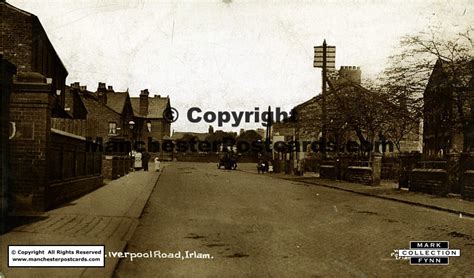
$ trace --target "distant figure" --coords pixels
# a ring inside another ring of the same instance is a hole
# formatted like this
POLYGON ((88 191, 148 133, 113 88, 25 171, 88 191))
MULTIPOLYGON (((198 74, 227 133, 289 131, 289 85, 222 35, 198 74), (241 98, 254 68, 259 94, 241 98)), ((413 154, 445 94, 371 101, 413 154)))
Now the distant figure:
POLYGON ((259 160, 259 162, 257 164, 257 168, 258 174, 263 173, 261 174, 265 173, 266 169, 266 164, 263 160, 259 160))
POLYGON ((134 166, 135 170, 137 170, 141 168, 142 168, 142 153, 138 152, 136 152, 134 158, 134 166))
POLYGON ((144 152, 146 153, 143 153, 142 158, 142 162, 144 171, 148 171, 148 165, 150 157, 150 154, 148 152, 144 152))
POLYGON ((158 171, 159 173, 160 169, 160 161, 158 157, 159 156, 155 157, 154 161, 155 167, 155 171, 158 171))
POLYGON ((135 161, 135 151, 133 151, 129 153, 130 161, 130 171, 134 171, 135 161))

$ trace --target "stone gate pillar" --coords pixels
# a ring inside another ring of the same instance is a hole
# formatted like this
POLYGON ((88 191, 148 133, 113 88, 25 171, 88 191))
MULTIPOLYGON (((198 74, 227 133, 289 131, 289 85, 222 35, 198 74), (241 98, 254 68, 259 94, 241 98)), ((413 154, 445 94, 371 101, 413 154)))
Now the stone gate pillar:
POLYGON ((379 152, 374 152, 371 157, 372 167, 372 185, 380 185, 381 176, 382 160, 382 154, 378 153, 379 152))
POLYGON ((461 175, 460 158, 460 154, 458 153, 448 153, 450 154, 446 154, 446 171, 447 177, 446 192, 442 192, 445 194, 452 193, 458 194, 461 194, 461 186, 460 179, 461 175))
POLYGON ((1 209, 0 224, 0 233, 4 232, 7 227, 5 227, 6 221, 4 220, 8 214, 10 201, 9 196, 10 182, 10 161, 9 146, 10 128, 9 105, 10 93, 11 95, 12 78, 16 71, 16 67, 8 61, 3 59, 2 55, 0 53, 0 190, 0 205, 1 209))
POLYGON ((45 189, 47 185, 48 177, 48 165, 47 160, 49 152, 48 148, 51 136, 51 113, 53 101, 53 97, 51 91, 51 85, 46 83, 46 78, 42 75, 38 73, 19 73, 13 83, 12 92, 10 99, 10 121, 14 122, 16 127, 16 133, 10 142, 12 178, 14 186, 11 191, 14 204, 14 213, 20 213, 32 211, 41 211, 45 210, 45 189))

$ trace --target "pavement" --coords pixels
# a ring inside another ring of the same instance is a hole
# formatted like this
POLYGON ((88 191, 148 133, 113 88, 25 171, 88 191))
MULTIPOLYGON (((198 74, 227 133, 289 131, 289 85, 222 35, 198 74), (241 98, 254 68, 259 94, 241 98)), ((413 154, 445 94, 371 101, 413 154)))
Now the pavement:
MULTIPOLYGON (((394 181, 383 180, 379 186, 371 186, 343 181, 326 179, 319 178, 315 173, 306 173, 302 176, 290 175, 282 173, 264 173, 270 177, 289 180, 317 186, 321 186, 368 196, 409 204, 452 213, 459 215, 459 217, 474 217, 474 202, 462 199, 460 196, 452 196, 444 197, 416 192, 411 192, 404 189, 398 189, 398 183, 394 181)), ((250 173, 258 174, 254 164, 239 164, 239 170, 250 173)))
POLYGON ((112 181, 107 181, 104 186, 94 191, 56 209, 51 210, 31 219, 30 223, 17 227, 9 232, 0 236, 1 249, 0 258, 1 263, 0 270, 6 277, 111 277, 119 259, 106 257, 105 268, 67 268, 67 270, 59 268, 7 268, 7 245, 105 245, 105 251, 123 251, 138 225, 138 221, 151 193, 156 185, 161 172, 147 171, 137 171, 112 181))

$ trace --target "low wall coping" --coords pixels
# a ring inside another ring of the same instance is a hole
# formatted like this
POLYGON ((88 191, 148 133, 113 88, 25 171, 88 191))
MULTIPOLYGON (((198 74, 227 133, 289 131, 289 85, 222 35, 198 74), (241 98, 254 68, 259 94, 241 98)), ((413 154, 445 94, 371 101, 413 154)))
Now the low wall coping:
POLYGON ((101 174, 98 174, 94 175, 87 175, 75 177, 73 177, 61 180, 54 180, 47 186, 51 188, 61 186, 68 183, 74 182, 91 179, 96 179, 101 177, 101 174))
POLYGON ((463 173, 468 174, 474 174, 474 170, 467 170, 463 173))
POLYGON ((82 136, 77 135, 64 131, 52 128, 51 127, 51 132, 57 134, 68 137, 78 139, 84 141, 86 141, 86 138, 82 136))
POLYGON ((446 170, 444 169, 430 169, 432 168, 426 169, 420 168, 416 168, 411 171, 413 172, 439 172, 446 173, 446 170))
POLYGON ((349 166, 348 169, 353 169, 364 170, 368 170, 372 171, 372 168, 371 167, 363 166, 349 166))
POLYGON ((320 165, 320 168, 334 168, 334 166, 332 165, 320 165))

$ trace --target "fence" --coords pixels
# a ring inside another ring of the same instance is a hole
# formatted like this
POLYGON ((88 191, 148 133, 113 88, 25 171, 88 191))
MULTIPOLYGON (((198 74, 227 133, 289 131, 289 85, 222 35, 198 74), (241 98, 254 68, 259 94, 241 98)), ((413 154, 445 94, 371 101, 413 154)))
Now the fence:
POLYGON ((67 132, 72 134, 81 136, 85 137, 86 135, 86 120, 77 119, 55 118, 51 118, 51 128, 67 132))
POLYGON ((87 150, 86 147, 86 142, 80 139, 61 134, 56 131, 52 133, 51 139, 49 162, 49 181, 57 181, 91 175, 100 175, 101 171, 101 153, 97 151, 87 150))
POLYGON ((52 129, 51 136, 51 141, 48 152, 48 179, 45 197, 46 199, 47 208, 60 204, 89 192, 102 185, 101 166, 102 168, 101 152, 92 151, 93 148, 89 148, 85 139, 59 130, 52 129))
POLYGON ((382 158, 381 179, 390 180, 398 180, 400 175, 400 158, 398 157, 382 157, 382 158))

